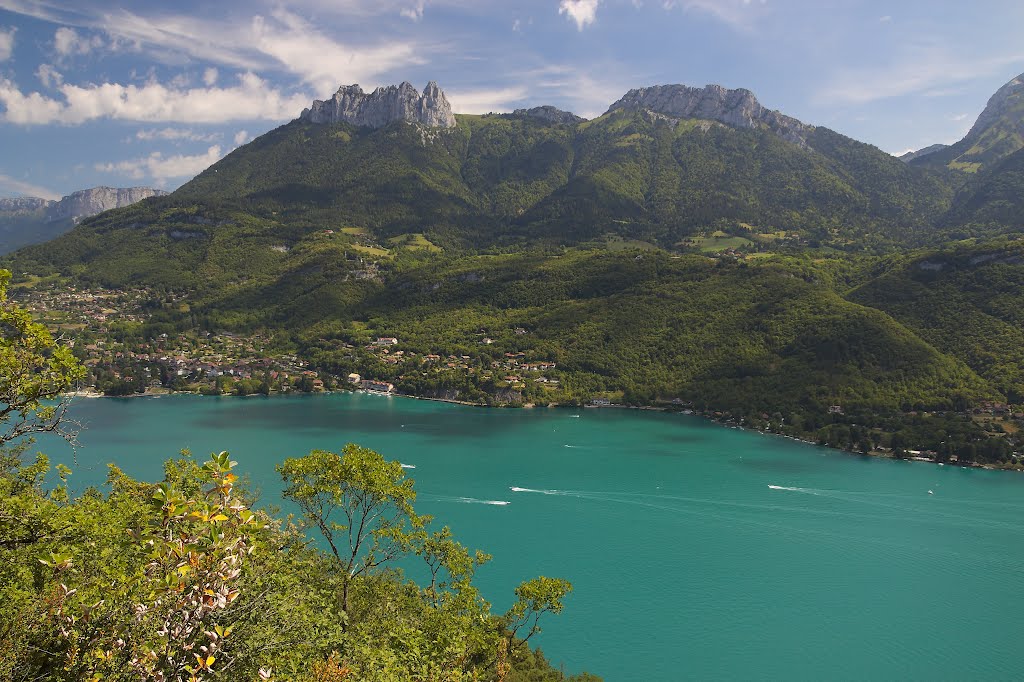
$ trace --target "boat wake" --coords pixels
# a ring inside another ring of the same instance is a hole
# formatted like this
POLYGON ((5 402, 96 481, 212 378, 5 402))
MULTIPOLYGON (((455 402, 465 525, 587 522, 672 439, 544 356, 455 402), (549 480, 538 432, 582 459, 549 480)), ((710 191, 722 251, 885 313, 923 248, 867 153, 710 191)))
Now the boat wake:
POLYGON ((798 487, 781 486, 772 484, 768 484, 768 489, 777 490, 797 492, 814 495, 821 495, 821 491, 798 487))
POLYGON ((557 490, 535 489, 514 486, 510 486, 509 490, 513 492, 523 492, 550 495, 567 495, 572 494, 565 491, 557 490))
POLYGON ((442 502, 447 502, 469 504, 482 504, 496 506, 507 506, 511 502, 503 500, 488 500, 462 496, 428 495, 431 499, 442 502))

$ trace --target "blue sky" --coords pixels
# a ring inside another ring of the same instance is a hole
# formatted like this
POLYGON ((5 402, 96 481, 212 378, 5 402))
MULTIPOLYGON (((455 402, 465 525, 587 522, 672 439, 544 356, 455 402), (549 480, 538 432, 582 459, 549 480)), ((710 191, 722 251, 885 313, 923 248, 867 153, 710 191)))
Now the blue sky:
POLYGON ((419 88, 433 78, 445 90, 456 112, 477 113, 550 103, 588 117, 600 114, 631 87, 668 83, 749 88, 767 106, 896 153, 962 137, 997 87, 1024 71, 1024 3, 1014 0, 864 2, 851 0, 227 0, 216 2, 119 0, 0 0, 0 196, 28 195, 54 197, 94 185, 177 187, 237 146, 293 118, 314 98, 327 99, 340 84, 360 83, 365 89, 408 80, 419 88))

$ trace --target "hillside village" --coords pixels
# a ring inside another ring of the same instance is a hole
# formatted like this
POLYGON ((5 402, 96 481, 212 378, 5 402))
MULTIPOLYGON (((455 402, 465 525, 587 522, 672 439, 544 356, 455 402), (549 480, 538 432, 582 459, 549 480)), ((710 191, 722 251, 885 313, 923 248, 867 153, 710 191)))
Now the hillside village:
MULTIPOLYGON (((89 372, 80 390, 85 393, 119 396, 173 392, 188 392, 209 395, 367 390, 377 392, 419 394, 423 381, 439 375, 486 382, 492 386, 501 403, 522 403, 528 386, 557 389, 560 385, 555 361, 529 359, 526 352, 506 352, 493 359, 465 355, 422 353, 402 348, 398 337, 378 337, 363 345, 341 343, 353 371, 327 372, 296 355, 276 350, 273 339, 261 334, 245 335, 222 330, 215 332, 160 333, 153 338, 141 337, 138 332, 159 299, 161 307, 180 303, 173 295, 160 297, 147 288, 116 290, 76 287, 53 282, 35 282, 31 285, 12 288, 12 297, 31 310, 58 336, 64 336, 89 372)), ((457 388, 429 396, 455 400, 467 397, 457 388)), ((477 342, 484 348, 493 345, 493 340, 485 336, 477 342)), ((520 337, 528 332, 518 327, 512 333, 520 337)), ((469 402, 482 401, 479 395, 469 402)))

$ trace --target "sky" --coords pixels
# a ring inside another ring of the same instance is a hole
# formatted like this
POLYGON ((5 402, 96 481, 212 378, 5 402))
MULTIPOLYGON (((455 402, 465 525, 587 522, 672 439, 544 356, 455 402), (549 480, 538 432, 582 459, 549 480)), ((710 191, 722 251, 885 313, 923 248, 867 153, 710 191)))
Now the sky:
POLYGON ((961 139, 999 86, 1024 71, 1024 3, 1019 0, 907 0, 880 2, 849 0, 217 0, 0 0, 0 195, 53 198, 96 185, 176 188, 237 147, 296 117, 314 99, 328 99, 339 86, 358 83, 365 89, 407 81, 419 88, 436 79, 458 113, 482 113, 549 104, 592 118, 632 88, 673 82, 699 87, 711 83, 752 90, 763 105, 896 153, 961 139))

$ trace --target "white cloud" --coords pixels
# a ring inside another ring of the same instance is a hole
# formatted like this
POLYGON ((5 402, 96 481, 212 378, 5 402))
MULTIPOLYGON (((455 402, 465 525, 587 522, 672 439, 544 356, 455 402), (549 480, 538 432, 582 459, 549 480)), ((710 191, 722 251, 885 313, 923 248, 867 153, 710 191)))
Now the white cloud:
POLYGON ((203 76, 203 82, 207 87, 211 87, 215 85, 218 79, 219 75, 217 68, 210 67, 205 70, 203 76))
POLYGON ((258 15, 252 21, 251 42, 262 54, 272 57, 287 70, 301 77, 305 82, 314 86, 320 96, 333 92, 340 84, 371 81, 379 74, 412 64, 422 64, 425 60, 419 56, 416 45, 407 41, 355 48, 334 41, 298 15, 279 9, 272 13, 272 21, 258 15))
POLYGON ((80 36, 73 28, 61 27, 56 30, 54 38, 54 48, 59 57, 66 57, 88 54, 94 50, 103 47, 104 43, 100 36, 84 37, 80 36))
POLYGON ((236 147, 242 145, 249 139, 249 135, 248 131, 244 130, 239 130, 234 137, 234 143, 236 147))
POLYGON ((559 9, 559 15, 566 14, 576 25, 578 30, 581 31, 588 25, 594 23, 598 6, 601 0, 560 0, 559 9))
POLYGON ((464 114, 480 114, 494 112, 507 112, 514 108, 516 104, 522 104, 531 93, 524 85, 503 88, 470 90, 459 90, 446 93, 454 112, 464 114))
POLYGON ((1019 67, 1024 61, 1024 53, 992 57, 972 58, 950 52, 943 47, 925 46, 908 46, 901 57, 876 67, 843 69, 832 78, 830 83, 815 96, 821 102, 851 104, 863 104, 883 99, 911 94, 927 96, 941 96, 956 93, 955 85, 1004 71, 1011 66, 1019 67))
POLYGON ((410 7, 403 7, 400 11, 400 15, 410 19, 413 21, 420 21, 423 17, 425 6, 425 0, 418 0, 410 7))
POLYGON ((11 194, 41 198, 49 200, 57 200, 61 199, 61 195, 49 189, 30 183, 12 177, 4 174, 0 174, 0 192, 7 194, 11 194))
POLYGON ((191 129, 175 128, 168 128, 159 129, 143 129, 136 132, 135 139, 143 141, 150 141, 157 140, 177 142, 184 141, 197 142, 213 142, 217 140, 222 136, 218 133, 200 133, 191 129))
POLYGON ((121 173, 136 179, 151 178, 158 184, 164 184, 171 179, 190 178, 201 172, 222 158, 222 150, 218 144, 208 148, 205 154, 191 155, 178 155, 166 157, 159 152, 154 152, 147 157, 108 163, 96 163, 95 169, 102 172, 121 173))
MULTIPOLYGON (((122 9, 109 10, 100 4, 83 3, 73 9, 64 4, 19 0, 0 0, 1 9, 49 21, 106 33, 112 48, 140 51, 162 63, 182 66, 194 60, 245 71, 283 70, 314 86, 320 96, 333 92, 340 84, 358 82, 367 85, 378 85, 377 79, 381 74, 407 66, 423 64, 429 47, 405 37, 392 39, 376 37, 369 31, 363 42, 344 42, 327 35, 322 28, 279 6, 267 15, 254 14, 250 20, 201 18, 182 14, 156 14, 145 16, 122 9)), ((360 16, 396 11, 399 7, 409 9, 410 0, 382 0, 371 2, 360 0, 331 0, 317 10, 344 16, 347 9, 360 16)), ((60 44, 70 51, 76 51, 84 40, 90 46, 97 37, 86 40, 71 28, 60 44)), ((318 5, 309 0, 299 5, 318 5)), ((449 4, 457 0, 442 0, 449 4)))
POLYGON ((8 60, 11 56, 13 52, 14 40, 14 36, 17 29, 12 27, 13 28, 6 29, 0 28, 0 62, 8 60))
POLYGON ((25 125, 39 125, 53 123, 73 125, 96 119, 111 119, 135 121, 192 123, 217 123, 240 120, 263 120, 282 121, 296 117, 310 99, 304 95, 286 95, 252 73, 241 74, 238 86, 226 88, 202 88, 180 89, 153 82, 140 86, 109 83, 80 86, 66 83, 58 88, 63 100, 52 99, 35 92, 25 95, 9 80, 0 79, 0 101, 6 108, 3 118, 6 122, 25 125))
POLYGON ((58 72, 54 66, 49 64, 44 63, 39 65, 35 73, 38 79, 43 86, 49 88, 53 88, 58 87, 63 84, 64 80, 62 74, 58 72))

